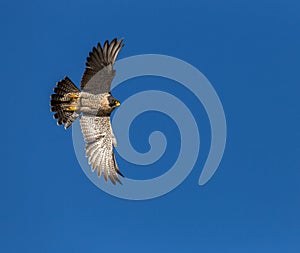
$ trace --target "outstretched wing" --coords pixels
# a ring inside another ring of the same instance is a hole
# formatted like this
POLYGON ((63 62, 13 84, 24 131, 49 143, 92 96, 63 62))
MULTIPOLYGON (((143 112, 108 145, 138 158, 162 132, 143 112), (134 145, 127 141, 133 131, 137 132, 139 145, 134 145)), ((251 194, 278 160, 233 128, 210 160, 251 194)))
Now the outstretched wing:
POLYGON ((111 83, 114 77, 115 73, 113 66, 119 52, 124 45, 122 43, 123 39, 118 40, 118 42, 116 38, 110 42, 106 41, 105 42, 102 48, 99 42, 97 47, 93 47, 92 51, 89 54, 86 61, 86 66, 81 82, 81 89, 86 92, 89 92, 95 94, 105 93, 110 91, 111 83))
POLYGON ((110 117, 99 117, 91 115, 83 115, 80 119, 80 123, 85 142, 86 142, 86 155, 88 159, 89 164, 91 164, 93 173, 97 168, 97 173, 99 178, 103 172, 106 181, 110 179, 113 184, 119 183, 122 184, 117 174, 123 176, 119 170, 115 158, 113 150, 113 145, 116 146, 116 141, 112 131, 110 121, 110 117))

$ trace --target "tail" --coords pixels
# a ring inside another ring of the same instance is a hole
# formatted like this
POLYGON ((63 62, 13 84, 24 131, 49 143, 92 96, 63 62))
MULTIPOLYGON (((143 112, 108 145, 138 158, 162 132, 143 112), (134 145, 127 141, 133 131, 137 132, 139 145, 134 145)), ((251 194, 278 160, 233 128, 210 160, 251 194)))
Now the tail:
POLYGON ((80 91, 71 80, 67 77, 58 82, 53 90, 55 94, 52 94, 50 98, 51 98, 50 103, 52 113, 55 112, 54 119, 58 119, 56 124, 60 125, 64 124, 65 129, 71 126, 76 119, 79 115, 76 110, 77 101, 79 97, 80 91))

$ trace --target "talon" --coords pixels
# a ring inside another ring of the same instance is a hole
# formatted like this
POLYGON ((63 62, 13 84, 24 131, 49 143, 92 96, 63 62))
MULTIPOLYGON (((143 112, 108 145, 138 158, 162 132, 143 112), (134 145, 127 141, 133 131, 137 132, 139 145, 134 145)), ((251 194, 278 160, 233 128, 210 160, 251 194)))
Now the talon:
POLYGON ((79 95, 74 93, 70 94, 69 97, 73 99, 78 98, 79 98, 79 95))
POLYGON ((76 107, 72 106, 68 107, 64 110, 69 111, 76 111, 76 107))

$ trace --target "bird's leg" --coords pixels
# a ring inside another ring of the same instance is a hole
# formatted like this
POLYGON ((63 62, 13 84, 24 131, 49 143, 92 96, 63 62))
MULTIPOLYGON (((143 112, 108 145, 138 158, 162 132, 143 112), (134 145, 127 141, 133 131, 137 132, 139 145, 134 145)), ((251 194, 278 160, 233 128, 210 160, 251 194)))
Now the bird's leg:
POLYGON ((78 109, 74 106, 68 106, 70 107, 66 107, 65 110, 68 111, 75 111, 78 109))
POLYGON ((73 99, 79 98, 79 95, 75 93, 70 93, 69 96, 72 100, 73 99))
POLYGON ((67 111, 68 111, 72 112, 77 110, 77 101, 79 97, 79 94, 75 93, 70 93, 66 94, 66 99, 69 100, 69 104, 67 104, 64 106, 64 110, 67 111))

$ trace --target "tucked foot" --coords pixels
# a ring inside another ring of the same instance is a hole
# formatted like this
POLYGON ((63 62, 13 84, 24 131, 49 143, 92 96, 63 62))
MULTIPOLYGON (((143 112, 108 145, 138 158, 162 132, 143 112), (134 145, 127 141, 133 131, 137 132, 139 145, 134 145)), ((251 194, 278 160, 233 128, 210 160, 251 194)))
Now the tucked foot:
POLYGON ((69 97, 72 99, 80 98, 79 97, 79 95, 75 93, 71 93, 70 95, 69 93, 69 97))
POLYGON ((69 106, 71 107, 66 107, 65 110, 68 111, 76 111, 76 107, 74 106, 69 106))

